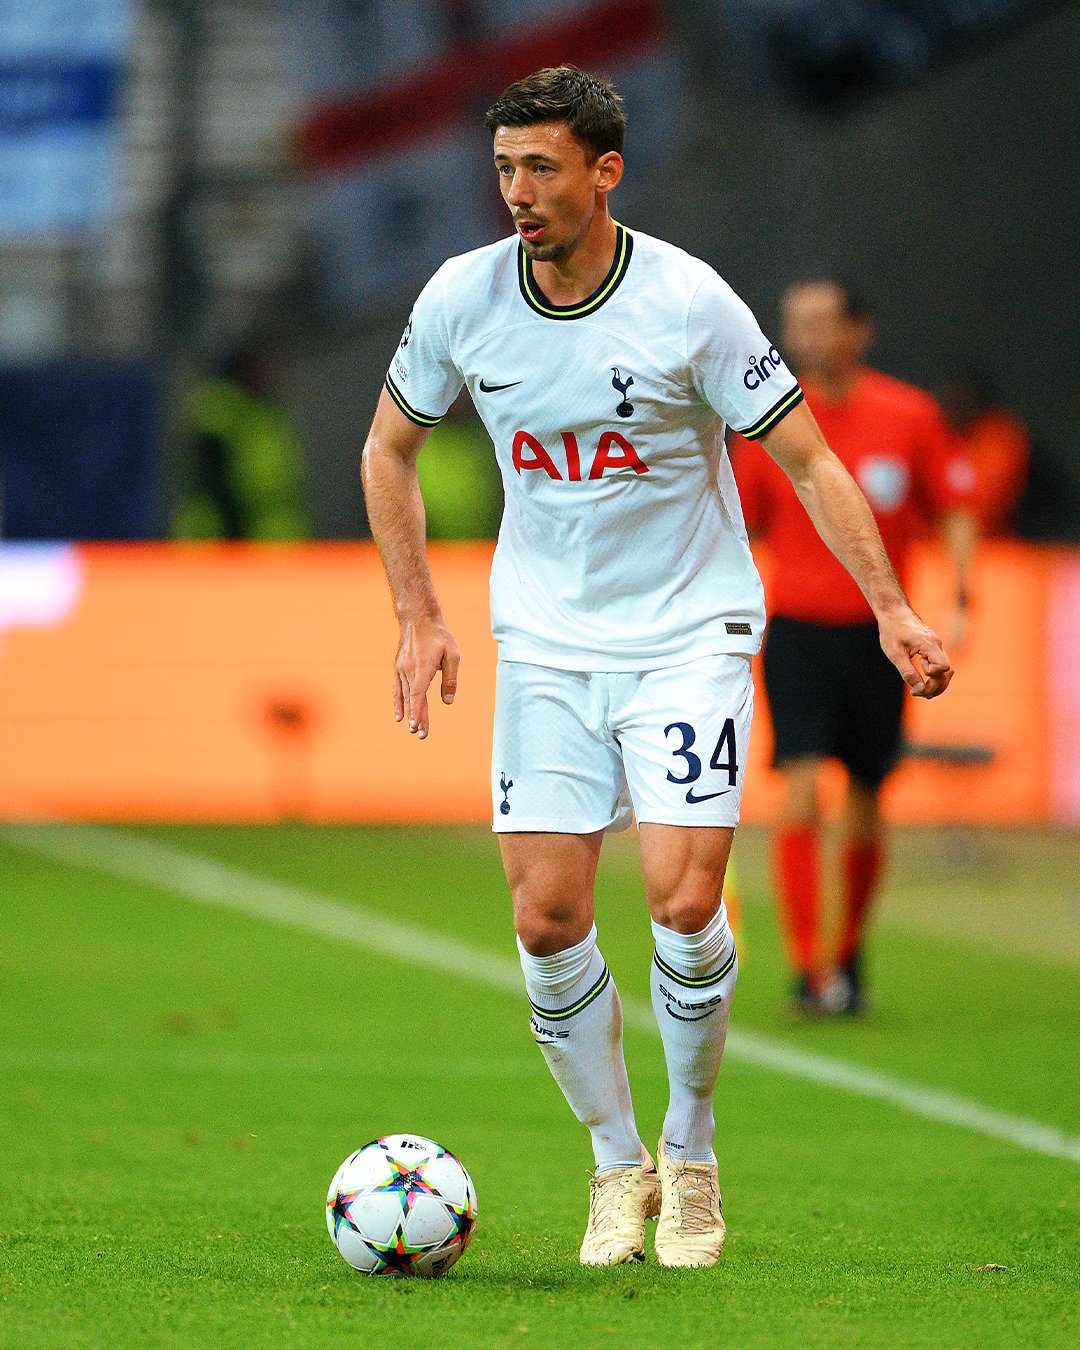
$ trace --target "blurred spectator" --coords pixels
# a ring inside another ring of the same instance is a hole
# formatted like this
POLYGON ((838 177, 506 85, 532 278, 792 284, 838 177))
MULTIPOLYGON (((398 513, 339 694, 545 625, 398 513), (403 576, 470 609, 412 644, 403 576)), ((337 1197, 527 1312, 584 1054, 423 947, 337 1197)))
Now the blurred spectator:
POLYGON ((418 460, 418 475, 425 506, 428 538, 446 540, 491 539, 498 533, 502 507, 501 480, 493 446, 473 407, 467 391, 463 390, 442 421, 431 433, 418 460))
MULTIPOLYGON (((765 687, 774 726, 774 765, 784 777, 785 799, 773 840, 774 882, 794 981, 793 1006, 796 1013, 860 1012, 865 1005, 864 951, 867 922, 885 864, 885 832, 879 791, 900 757, 905 684, 880 647, 877 624, 867 601, 818 535, 787 477, 759 446, 735 440, 734 466, 748 529, 762 534, 771 549, 773 571, 764 654, 765 687), (842 825, 842 910, 840 931, 832 963, 824 961, 819 776, 825 759, 839 760, 848 774, 842 825)), ((798 283, 786 292, 781 303, 786 352, 829 445, 862 488, 902 583, 908 550, 926 520, 936 521, 956 572, 956 612, 947 631, 961 634, 975 529, 966 501, 973 474, 956 470, 942 413, 928 394, 870 368, 864 361, 874 333, 869 306, 845 283, 831 279, 798 283)))
POLYGON ((947 421, 959 462, 969 464, 975 473, 971 505, 983 536, 998 537, 1011 533, 1012 516, 1023 494, 1027 480, 1030 455, 1030 441, 1027 429, 1019 417, 1002 407, 992 378, 986 370, 971 362, 964 362, 951 368, 936 393, 947 421))
POLYGON ((217 375, 201 381, 191 390, 184 407, 185 436, 188 443, 187 481, 175 519, 174 534, 183 539, 280 540, 308 538, 310 521, 297 437, 289 414, 268 394, 265 361, 261 348, 251 344, 238 350, 217 375))

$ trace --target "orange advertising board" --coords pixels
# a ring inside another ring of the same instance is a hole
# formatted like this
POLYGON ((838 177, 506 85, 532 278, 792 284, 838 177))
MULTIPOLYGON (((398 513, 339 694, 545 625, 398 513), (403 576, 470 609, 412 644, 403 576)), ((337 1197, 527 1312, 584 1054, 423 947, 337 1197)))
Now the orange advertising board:
MULTIPOLYGON (((291 817, 351 821, 484 821, 490 817, 489 771, 496 649, 487 626, 488 545, 431 546, 435 582, 463 654, 460 691, 452 709, 435 702, 432 735, 421 743, 392 719, 391 674, 397 631, 381 566, 372 545, 183 546, 159 545, 0 548, 0 816, 7 818, 264 821, 291 817)), ((1075 553, 996 544, 981 554, 972 629, 950 693, 931 704, 911 700, 908 732, 916 742, 989 750, 989 764, 953 765, 925 759, 905 763, 888 786, 890 812, 897 821, 1045 822, 1080 818, 1076 632, 1080 598, 1080 566, 1075 553)), ((764 698, 759 696, 743 810, 743 819, 765 821, 775 808, 779 784, 767 766, 770 738, 764 698)), ((921 553, 913 585, 917 605, 930 621, 940 625, 948 609, 948 570, 929 547, 921 553)))

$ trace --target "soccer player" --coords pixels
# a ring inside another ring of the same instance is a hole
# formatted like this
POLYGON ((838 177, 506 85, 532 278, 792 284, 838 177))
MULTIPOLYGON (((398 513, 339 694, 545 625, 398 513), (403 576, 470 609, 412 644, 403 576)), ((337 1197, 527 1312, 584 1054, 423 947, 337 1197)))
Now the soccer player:
MULTIPOLYGON (((865 1007, 864 934, 884 862, 885 830, 880 807, 880 788, 900 756, 904 685, 880 646, 874 610, 799 509, 791 483, 773 461, 750 445, 734 448, 735 473, 748 527, 768 541, 776 562, 764 654, 765 685, 774 728, 774 764, 784 776, 785 798, 772 846, 774 883, 793 976, 793 1009, 797 1016, 858 1013, 865 1007), (823 761, 836 758, 847 771, 841 850, 842 913, 831 975, 825 961, 822 927, 819 782, 823 761)), ((783 342, 792 357, 809 407, 831 447, 865 492, 890 556, 903 579, 911 543, 937 521, 955 571, 956 609, 949 626, 950 642, 962 635, 975 524, 969 509, 976 474, 951 444, 941 412, 927 393, 865 366, 873 329, 868 305, 846 282, 828 279, 796 283, 782 297, 783 342)))
POLYGON ((536 1039, 573 1112, 591 1133, 595 1162, 581 1262, 600 1266, 643 1259, 645 1217, 660 1214, 654 1248, 664 1266, 712 1266, 720 1255, 725 1233, 713 1144, 713 1098, 738 967, 721 892, 738 813, 752 706, 750 664, 764 627, 763 601, 723 440, 726 422, 761 442, 792 477, 806 507, 864 591, 880 622, 882 642, 915 693, 931 698, 945 689, 953 672, 938 639, 908 607, 862 494, 820 436, 796 382, 743 303, 708 265, 611 219, 607 201, 623 174, 624 110, 610 83, 568 66, 538 71, 510 86, 486 114, 502 194, 514 221, 513 236, 446 262, 422 291, 389 370, 362 459, 367 505, 402 630, 395 668, 394 712, 421 739, 430 732, 429 686, 439 671, 443 703, 454 701, 460 659, 426 568, 424 511, 415 466, 426 436, 466 383, 491 437, 504 482, 505 506, 491 577, 492 628, 500 647, 492 770, 494 811, 536 1039), (671 1084, 656 1165, 641 1144, 624 1063, 620 1002, 593 924, 593 882, 604 832, 627 824, 635 810, 655 946, 650 981, 671 1084))

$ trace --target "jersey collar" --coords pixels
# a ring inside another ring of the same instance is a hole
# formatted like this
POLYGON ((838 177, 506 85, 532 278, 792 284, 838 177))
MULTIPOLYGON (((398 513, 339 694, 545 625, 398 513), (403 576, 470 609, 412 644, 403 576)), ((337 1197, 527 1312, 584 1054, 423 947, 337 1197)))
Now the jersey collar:
POLYGON ((518 247, 518 281, 522 296, 531 309, 548 319, 565 320, 584 317, 596 311, 613 295, 627 272, 633 249, 633 237, 627 230, 616 222, 616 241, 614 257, 608 273, 597 289, 583 301, 567 306, 556 306, 546 298, 535 280, 532 263, 519 240, 518 247))

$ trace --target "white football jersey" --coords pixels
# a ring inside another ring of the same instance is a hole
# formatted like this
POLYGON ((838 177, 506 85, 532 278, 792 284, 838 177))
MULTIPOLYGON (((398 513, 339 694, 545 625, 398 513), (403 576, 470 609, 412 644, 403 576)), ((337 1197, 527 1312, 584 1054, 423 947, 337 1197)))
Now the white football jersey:
POLYGON ((678 664, 716 653, 754 654, 761 642, 765 608, 724 443, 726 422, 751 439, 763 435, 803 398, 801 390, 747 307, 710 266, 671 245, 619 226, 612 269, 593 295, 573 306, 553 306, 543 294, 517 236, 446 261, 420 294, 387 376, 386 387, 403 414, 421 426, 435 426, 466 383, 495 448, 504 486, 505 506, 491 577, 492 623, 501 658, 577 670, 638 670, 678 664))

